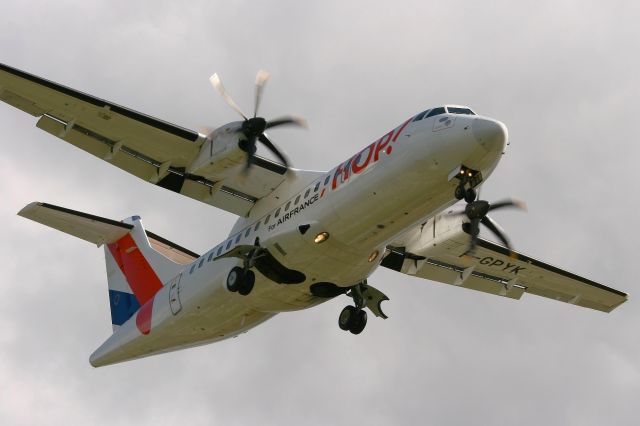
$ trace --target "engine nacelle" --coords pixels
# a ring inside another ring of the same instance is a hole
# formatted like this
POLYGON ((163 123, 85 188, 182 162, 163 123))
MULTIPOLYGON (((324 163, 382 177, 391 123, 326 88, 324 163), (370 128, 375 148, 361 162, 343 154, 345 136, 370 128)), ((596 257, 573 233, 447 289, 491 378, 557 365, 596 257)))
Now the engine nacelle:
POLYGON ((432 257, 442 251, 443 245, 448 248, 459 247, 464 251, 469 245, 469 235, 463 231, 462 224, 466 221, 464 216, 455 216, 444 214, 430 219, 421 227, 411 231, 413 233, 409 238, 405 248, 407 252, 428 258, 432 257))
POLYGON ((236 174, 246 164, 246 153, 239 147, 239 143, 243 136, 239 131, 243 122, 232 122, 213 131, 207 138, 194 162, 188 168, 188 173, 204 177, 213 181, 217 181, 236 174))

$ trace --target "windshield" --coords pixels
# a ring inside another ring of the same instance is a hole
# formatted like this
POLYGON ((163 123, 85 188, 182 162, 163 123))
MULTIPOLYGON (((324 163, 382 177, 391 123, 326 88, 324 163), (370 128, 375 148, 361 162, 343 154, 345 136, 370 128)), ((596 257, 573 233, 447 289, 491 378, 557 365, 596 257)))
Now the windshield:
POLYGON ((473 111, 468 108, 464 107, 447 107, 448 112, 452 114, 471 115, 476 115, 473 111))

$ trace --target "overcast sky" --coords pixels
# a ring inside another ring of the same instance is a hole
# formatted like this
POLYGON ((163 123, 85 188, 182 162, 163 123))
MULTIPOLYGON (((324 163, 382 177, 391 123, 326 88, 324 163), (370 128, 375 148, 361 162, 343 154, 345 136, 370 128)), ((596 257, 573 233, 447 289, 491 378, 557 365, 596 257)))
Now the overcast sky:
POLYGON ((638 294, 638 156, 640 9, 637 2, 565 1, 346 2, 342 1, 189 1, 35 1, 3 0, 0 18, 0 62, 192 129, 216 127, 237 118, 210 86, 207 78, 215 71, 245 110, 251 110, 255 72, 262 67, 272 72, 261 111, 266 118, 291 113, 307 117, 311 130, 284 129, 271 132, 272 139, 287 152, 296 167, 325 171, 421 110, 444 103, 463 104, 507 124, 512 142, 506 155, 483 189, 482 197, 492 201, 509 195, 528 201, 529 213, 509 212, 495 214, 519 251, 630 293, 630 301, 609 315, 528 295, 518 302, 378 270, 369 281, 391 297, 385 304, 388 320, 371 317, 366 330, 357 337, 337 329, 337 316, 349 300, 344 296, 310 310, 283 314, 234 340, 98 369, 89 366, 88 355, 111 334, 103 252, 90 244, 15 216, 24 205, 36 199, 118 220, 139 213, 147 229, 201 253, 225 238, 235 216, 145 183, 35 128, 35 118, 0 103, 3 154, 0 158, 0 250, 4 276, 0 301, 0 425, 303 424, 491 424, 636 425, 640 390, 640 308, 633 294, 638 294))

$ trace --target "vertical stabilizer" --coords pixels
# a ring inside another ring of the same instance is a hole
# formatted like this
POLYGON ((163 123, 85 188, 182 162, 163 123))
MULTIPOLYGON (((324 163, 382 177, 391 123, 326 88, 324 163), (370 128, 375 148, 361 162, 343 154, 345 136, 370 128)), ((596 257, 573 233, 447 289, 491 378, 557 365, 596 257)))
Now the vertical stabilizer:
POLYGON ((120 222, 44 203, 34 202, 24 208, 17 214, 69 234, 104 247, 112 323, 114 331, 128 320, 168 282, 184 269, 184 265, 194 260, 198 255, 173 243, 145 230, 139 216, 134 216, 120 222))

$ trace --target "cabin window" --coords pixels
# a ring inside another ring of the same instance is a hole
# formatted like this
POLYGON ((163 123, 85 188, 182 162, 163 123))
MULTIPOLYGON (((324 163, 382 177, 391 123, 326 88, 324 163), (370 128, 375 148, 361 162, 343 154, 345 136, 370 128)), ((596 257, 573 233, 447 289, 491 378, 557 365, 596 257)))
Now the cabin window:
POLYGON ((236 238, 235 241, 236 244, 238 244, 241 238, 242 234, 240 233, 239 233, 236 238))
POLYGON ((271 217, 271 214, 267 215, 264 223, 266 224, 264 225, 268 224, 271 217))
POLYGON ((251 227, 247 228, 247 229, 245 233, 245 238, 248 237, 251 231, 251 227))
POLYGON ((191 275, 194 271, 196 266, 196 263, 194 263, 190 269, 190 273, 191 275))
POLYGON ((275 213, 274 217, 278 217, 280 213, 281 209, 282 208, 278 208, 275 213))
POLYGON ((232 240, 228 240, 226 247, 227 250, 229 250, 231 246, 232 242, 232 240))
POLYGON ((295 200, 294 203, 294 205, 297 205, 299 203, 301 196, 302 195, 298 195, 295 200))
POLYGON ((290 201, 286 204, 285 208, 285 212, 289 210, 291 203, 291 201, 290 201))
POLYGON ((324 181, 324 185, 326 186, 328 184, 331 177, 331 175, 327 175, 324 181))
POLYGON ((205 259, 206 258, 202 257, 198 265, 198 268, 201 268, 205 260, 205 259))
POLYGON ((222 252, 223 248, 222 244, 218 249, 217 254, 217 256, 220 256, 222 252))
POLYGON ((320 182, 317 182, 317 183, 314 188, 314 192, 317 192, 319 190, 320 182))
POLYGON ((254 232, 258 230, 260 226, 261 222, 258 221, 255 226, 254 231, 254 232))
POLYGON ((207 259, 207 262, 210 262, 212 259, 214 254, 214 250, 213 252, 212 250, 207 259))

